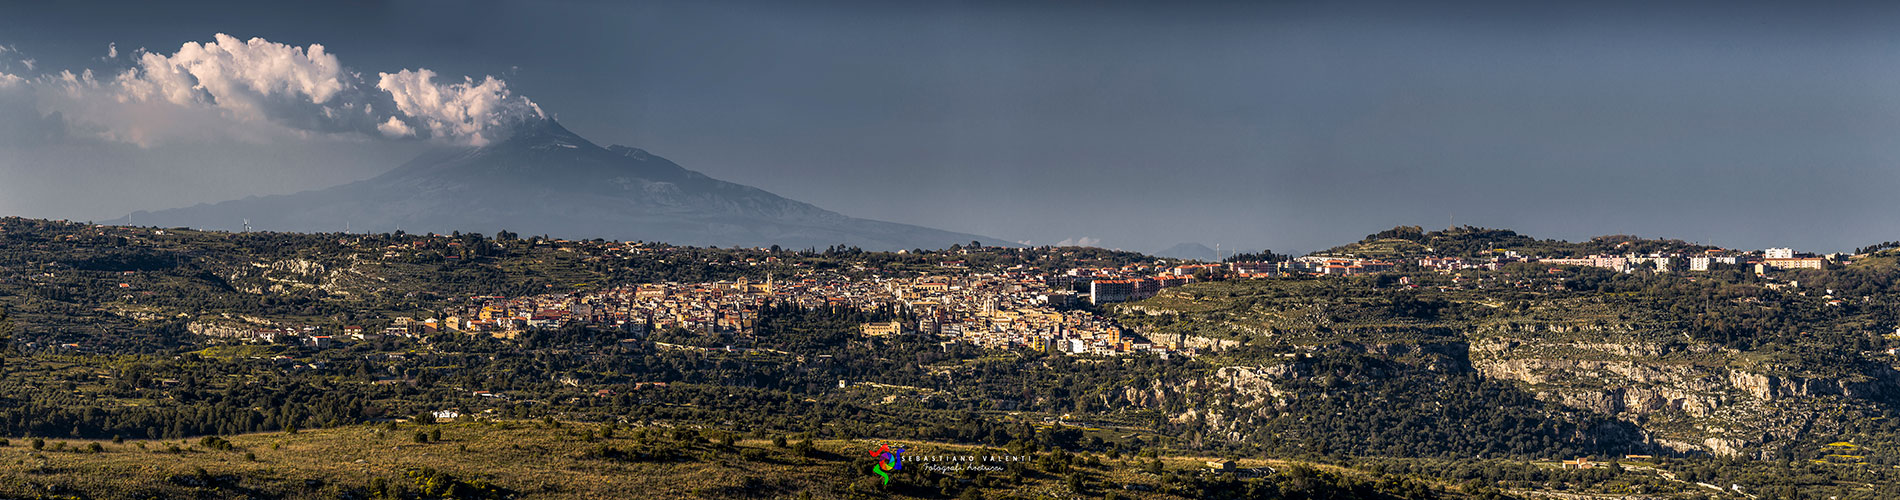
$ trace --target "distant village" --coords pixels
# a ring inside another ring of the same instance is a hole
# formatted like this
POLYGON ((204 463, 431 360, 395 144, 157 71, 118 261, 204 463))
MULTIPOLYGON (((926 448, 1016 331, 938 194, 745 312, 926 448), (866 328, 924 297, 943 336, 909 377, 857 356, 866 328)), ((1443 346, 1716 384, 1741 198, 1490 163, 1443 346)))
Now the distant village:
MULTIPOLYGON (((1583 266, 1601 268, 1619 272, 1647 271, 1664 273, 1685 271, 1706 272, 1721 266, 1742 266, 1758 274, 1766 274, 1775 270, 1798 269, 1822 269, 1831 261, 1845 262, 1847 255, 1839 254, 1820 256, 1796 252, 1788 248, 1772 248, 1757 252, 1742 252, 1727 250, 1710 250, 1697 254, 1666 253, 1656 254, 1595 255, 1571 258, 1532 257, 1522 256, 1514 252, 1504 252, 1500 256, 1483 259, 1443 258, 1419 258, 1418 266, 1440 270, 1485 269, 1495 270, 1504 265, 1522 262, 1556 266, 1583 266)), ((1318 259, 1318 257, 1304 257, 1301 259, 1318 259)))
MULTIPOLYGON (((471 296, 429 318, 395 317, 376 329, 348 325, 335 333, 314 327, 263 329, 192 323, 193 334, 270 342, 289 336, 318 349, 339 342, 425 336, 448 332, 512 339, 529 330, 581 327, 622 331, 634 338, 667 329, 726 334, 742 339, 754 337, 761 309, 773 305, 793 305, 805 308, 841 307, 867 311, 905 311, 909 319, 861 324, 857 332, 869 338, 919 333, 991 349, 1023 349, 1054 353, 1110 356, 1133 354, 1198 354, 1193 347, 1151 340, 1081 306, 1147 299, 1166 289, 1208 279, 1262 279, 1286 276, 1356 276, 1395 270, 1400 262, 1348 256, 1312 255, 1285 260, 1213 263, 1131 265, 1117 268, 1077 268, 1055 273, 1016 268, 990 273, 971 273, 957 262, 944 262, 941 274, 904 278, 857 278, 806 270, 796 277, 711 282, 632 284, 594 290, 515 297, 471 296)), ((1702 272, 1727 266, 1763 273, 1789 269, 1818 269, 1846 259, 1843 255, 1813 256, 1782 247, 1753 252, 1714 250, 1694 254, 1598 255, 1583 257, 1537 257, 1506 251, 1485 258, 1425 257, 1403 262, 1446 274, 1464 270, 1495 270, 1514 263, 1599 268, 1625 273, 1647 272, 1662 273, 1702 272)))

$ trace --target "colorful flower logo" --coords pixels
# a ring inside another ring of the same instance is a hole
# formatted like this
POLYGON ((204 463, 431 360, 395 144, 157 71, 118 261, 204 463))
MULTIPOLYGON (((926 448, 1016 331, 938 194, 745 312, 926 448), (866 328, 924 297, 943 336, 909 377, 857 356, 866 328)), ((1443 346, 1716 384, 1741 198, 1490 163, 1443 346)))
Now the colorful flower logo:
POLYGON ((883 483, 887 485, 890 480, 890 473, 902 469, 902 454, 905 450, 901 448, 894 449, 885 444, 876 449, 870 450, 868 454, 879 459, 878 463, 872 467, 873 472, 883 478, 883 483))

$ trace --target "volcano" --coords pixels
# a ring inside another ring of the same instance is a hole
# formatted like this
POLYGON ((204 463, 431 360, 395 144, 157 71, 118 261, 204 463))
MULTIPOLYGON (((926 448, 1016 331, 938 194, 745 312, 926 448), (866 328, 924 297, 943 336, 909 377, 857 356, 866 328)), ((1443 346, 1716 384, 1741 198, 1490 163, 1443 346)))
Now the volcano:
POLYGON ((223 230, 251 229, 293 232, 336 232, 348 227, 357 232, 493 232, 503 230, 568 238, 654 241, 697 246, 784 246, 790 248, 853 246, 869 250, 934 249, 975 241, 988 245, 1007 245, 993 238, 896 223, 850 217, 749 186, 711 178, 640 149, 622 146, 599 147, 549 119, 523 127, 506 140, 480 147, 433 151, 374 178, 315 191, 241 199, 176 209, 137 212, 113 223, 223 230))

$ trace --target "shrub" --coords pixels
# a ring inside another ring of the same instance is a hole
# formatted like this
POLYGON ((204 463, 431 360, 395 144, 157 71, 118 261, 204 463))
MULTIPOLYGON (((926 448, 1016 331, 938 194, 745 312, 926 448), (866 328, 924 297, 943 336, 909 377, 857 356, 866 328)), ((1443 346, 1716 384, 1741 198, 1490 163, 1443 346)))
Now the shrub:
POLYGON ((519 493, 493 484, 482 478, 464 480, 431 468, 425 467, 408 471, 406 475, 412 479, 414 485, 423 496, 473 499, 496 498, 512 498, 519 493))
POLYGON ((200 439, 199 445, 207 449, 223 451, 229 451, 233 449, 233 445, 229 441, 217 436, 206 436, 200 439))

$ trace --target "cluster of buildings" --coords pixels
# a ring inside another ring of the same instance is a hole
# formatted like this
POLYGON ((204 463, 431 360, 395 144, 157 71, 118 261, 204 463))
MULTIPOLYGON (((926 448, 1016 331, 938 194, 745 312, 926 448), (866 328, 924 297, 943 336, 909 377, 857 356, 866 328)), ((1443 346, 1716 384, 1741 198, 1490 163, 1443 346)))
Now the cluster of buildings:
POLYGON ((1293 259, 1288 266, 1289 271, 1325 275, 1350 276, 1381 272, 1390 270, 1397 265, 1387 261, 1377 259, 1347 258, 1327 256, 1306 256, 1293 259))
MULTIPOLYGON (((1350 276, 1386 272, 1402 265, 1395 261, 1347 256, 1312 255, 1288 260, 1171 265, 1161 263, 1043 272, 1016 267, 988 274, 971 273, 965 269, 941 271, 949 275, 896 278, 855 278, 803 269, 792 279, 738 280, 698 283, 651 283, 521 297, 475 296, 443 309, 437 318, 392 318, 371 328, 350 325, 335 333, 314 327, 256 328, 192 322, 191 330, 202 335, 268 342, 289 338, 319 348, 335 342, 423 336, 446 332, 512 338, 527 330, 575 327, 619 330, 635 335, 670 329, 726 334, 743 344, 755 336, 762 310, 774 306, 853 308, 896 319, 861 324, 859 334, 874 337, 917 333, 989 348, 1106 355, 1177 350, 1183 346, 1154 342, 1075 305, 1083 301, 1097 305, 1149 298, 1166 289, 1208 279, 1249 279, 1289 275, 1350 276)), ((1580 257, 1539 257, 1507 252, 1485 258, 1425 257, 1415 260, 1420 268, 1451 272, 1468 269, 1495 269, 1516 262, 1595 267, 1621 272, 1707 271, 1727 266, 1752 266, 1758 272, 1779 269, 1821 269, 1838 256, 1819 257, 1776 247, 1758 252, 1711 251, 1695 253, 1596 255, 1580 257)), ((619 250, 641 254, 652 250, 631 245, 619 250)))
POLYGON ((1231 262, 1218 264, 1196 264, 1172 266, 1158 265, 1134 265, 1118 268, 1080 268, 1042 278, 1051 289, 1075 291, 1079 298, 1098 304, 1146 299, 1155 295, 1164 289, 1184 285, 1217 276, 1228 278, 1263 278, 1285 274, 1288 269, 1285 262, 1231 262))
MULTIPOLYGON (((763 307, 791 305, 807 308, 836 307, 885 312, 898 319, 860 324, 859 333, 870 337, 917 333, 941 336, 946 342, 962 342, 996 349, 1029 349, 1068 353, 1115 354, 1167 350, 1172 346, 1156 345, 1093 313, 1061 307, 1078 300, 1072 280, 1052 279, 1026 273, 875 279, 856 279, 812 273, 795 280, 737 281, 642 284, 582 292, 521 297, 471 297, 467 303, 446 308, 441 321, 429 320, 428 325, 449 331, 510 338, 527 329, 579 326, 617 329, 636 334, 674 328, 700 332, 725 333, 742 340, 754 337, 763 307)), ((1168 281, 1186 283, 1186 277, 1168 281)))
MULTIPOLYGON (((481 296, 469 298, 465 304, 443 309, 444 326, 454 332, 512 337, 522 330, 556 328, 572 325, 619 329, 635 333, 674 328, 696 331, 749 333, 756 325, 758 310, 781 293, 808 297, 812 291, 833 294, 842 303, 869 308, 886 303, 870 300, 852 300, 863 295, 847 283, 825 280, 805 280, 798 283, 752 282, 743 278, 739 280, 691 284, 669 283, 622 286, 591 291, 518 297, 481 296)), ((807 300, 792 300, 807 306, 825 305, 807 300)))
POLYGON ((1741 252, 1725 250, 1711 250, 1692 254, 1676 253, 1606 255, 1594 255, 1579 257, 1544 257, 1522 256, 1514 252, 1506 252, 1501 256, 1478 259, 1451 257, 1428 257, 1417 260, 1420 267, 1445 271, 1468 269, 1482 269, 1495 270, 1504 265, 1520 262, 1531 262, 1548 265, 1596 267, 1619 272, 1631 272, 1642 270, 1657 272, 1708 271, 1722 267, 1740 267, 1764 274, 1773 270, 1802 269, 1824 269, 1828 262, 1841 260, 1841 255, 1821 256, 1797 252, 1787 248, 1771 248, 1758 252, 1741 252))
MULTIPOLYGON (((1399 265, 1387 260, 1330 256, 1308 256, 1285 261, 1179 265, 1132 265, 1116 268, 1077 268, 1057 275, 1017 270, 991 274, 858 279, 809 272, 793 280, 639 284, 582 292, 521 297, 471 297, 466 304, 444 309, 443 320, 399 321, 384 330, 385 336, 444 331, 512 337, 522 330, 579 325, 641 333, 663 328, 731 334, 743 339, 755 334, 760 309, 775 304, 809 308, 846 307, 866 311, 886 311, 903 318, 862 324, 858 333, 871 337, 919 333, 996 349, 1030 349, 1067 353, 1109 354, 1172 350, 1180 347, 1152 342, 1086 310, 1066 307, 1080 301, 1099 304, 1146 299, 1164 290, 1217 276, 1224 278, 1260 278, 1294 274, 1350 276, 1390 271, 1399 265)), ((1779 248, 1758 252, 1711 251, 1697 254, 1597 255, 1582 257, 1529 257, 1510 252, 1489 258, 1429 257, 1417 259, 1420 267, 1439 270, 1494 269, 1515 262, 1597 267, 1617 271, 1705 271, 1721 266, 1755 266, 1756 270, 1822 268, 1828 259, 1779 248)), ((361 332, 344 332, 359 339, 361 332)))
POLYGON ((1027 349, 1076 354, 1116 354, 1166 350, 1171 346, 1154 344, 1113 322, 1087 311, 1063 307, 1079 300, 1072 279, 1055 279, 1031 273, 1006 273, 997 275, 936 278, 917 280, 891 280, 888 285, 914 314, 918 332, 994 349, 1027 349))

